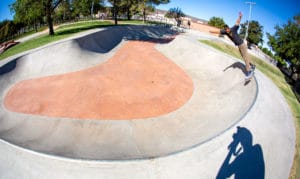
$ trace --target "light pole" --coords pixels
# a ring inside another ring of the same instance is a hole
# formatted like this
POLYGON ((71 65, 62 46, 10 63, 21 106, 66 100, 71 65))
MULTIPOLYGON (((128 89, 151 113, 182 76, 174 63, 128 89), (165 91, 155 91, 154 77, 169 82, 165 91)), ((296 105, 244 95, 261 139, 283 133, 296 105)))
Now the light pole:
POLYGON ((252 5, 255 5, 257 3, 253 2, 246 2, 244 3, 249 4, 250 8, 249 6, 249 12, 248 21, 247 25, 246 32, 244 39, 245 41, 248 35, 249 24, 251 16, 252 5))

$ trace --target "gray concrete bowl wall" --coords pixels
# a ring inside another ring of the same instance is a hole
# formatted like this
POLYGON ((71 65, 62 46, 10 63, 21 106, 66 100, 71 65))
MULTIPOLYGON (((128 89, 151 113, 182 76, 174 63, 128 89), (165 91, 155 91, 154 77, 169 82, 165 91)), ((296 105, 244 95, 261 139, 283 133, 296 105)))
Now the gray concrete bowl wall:
POLYGON ((226 56, 208 48, 185 34, 178 35, 173 41, 166 43, 158 43, 157 49, 180 67, 192 78, 194 85, 194 92, 190 100, 178 110, 165 115, 152 118, 133 120, 102 120, 92 119, 86 120, 62 118, 56 118, 16 113, 7 110, 3 104, 3 100, 10 87, 22 80, 76 71, 94 66, 102 63, 110 58, 120 46, 128 40, 148 40, 153 41, 177 33, 168 28, 152 26, 122 26, 118 27, 111 27, 80 37, 47 46, 14 59, 5 62, 0 68, 4 71, 4 66, 10 63, 12 69, 0 75, 0 94, 1 98, 0 119, 0 138, 14 145, 45 154, 76 159, 95 160, 126 160, 145 159, 166 156, 190 149, 204 143, 221 134, 238 122, 244 117, 255 102, 258 91, 256 80, 252 80, 248 85, 244 85, 244 78, 243 65, 232 57, 226 56))

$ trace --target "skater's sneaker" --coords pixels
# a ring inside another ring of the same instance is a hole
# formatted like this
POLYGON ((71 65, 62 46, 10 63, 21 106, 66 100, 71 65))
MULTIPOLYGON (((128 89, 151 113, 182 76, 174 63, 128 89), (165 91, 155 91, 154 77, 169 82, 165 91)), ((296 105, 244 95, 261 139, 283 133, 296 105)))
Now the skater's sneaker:
POLYGON ((256 67, 254 64, 250 64, 250 70, 254 72, 254 71, 256 67))
POLYGON ((251 70, 255 70, 256 66, 254 64, 250 64, 250 66, 251 70))
POLYGON ((249 81, 253 76, 254 72, 255 71, 251 69, 251 70, 246 72, 246 74, 245 81, 249 81))

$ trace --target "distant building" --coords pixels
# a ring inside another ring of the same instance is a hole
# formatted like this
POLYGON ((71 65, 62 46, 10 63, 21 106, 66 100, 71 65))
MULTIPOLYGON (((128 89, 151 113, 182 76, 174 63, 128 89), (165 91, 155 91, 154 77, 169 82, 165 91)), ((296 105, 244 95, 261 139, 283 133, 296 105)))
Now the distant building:
MULTIPOLYGON (((147 20, 155 21, 164 23, 173 24, 175 25, 176 23, 175 19, 166 18, 165 15, 168 11, 164 10, 156 9, 156 10, 148 15, 147 16, 147 20)), ((187 15, 181 19, 183 19, 183 25, 187 24, 187 21, 190 20, 191 22, 192 23, 207 24, 208 21, 198 18, 191 16, 187 15)))

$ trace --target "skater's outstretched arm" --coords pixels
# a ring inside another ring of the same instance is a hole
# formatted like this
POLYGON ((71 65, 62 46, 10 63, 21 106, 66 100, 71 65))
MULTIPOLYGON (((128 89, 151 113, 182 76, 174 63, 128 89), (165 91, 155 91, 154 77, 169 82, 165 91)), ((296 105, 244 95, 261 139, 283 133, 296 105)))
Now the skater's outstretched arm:
POLYGON ((210 33, 219 34, 220 34, 220 30, 209 30, 210 33))
POLYGON ((236 24, 238 27, 240 23, 243 15, 242 12, 239 12, 239 16, 236 22, 236 24))

